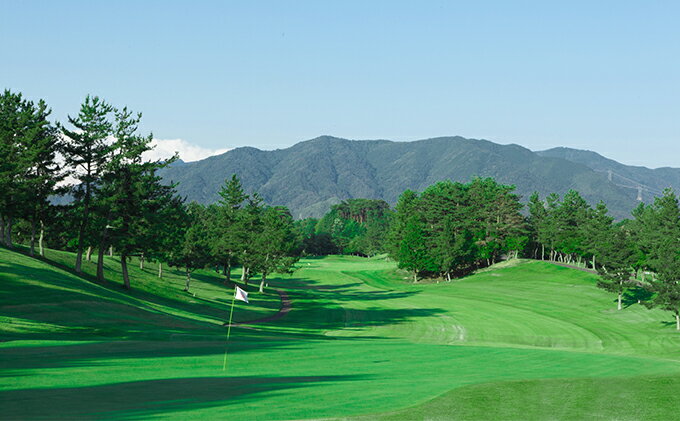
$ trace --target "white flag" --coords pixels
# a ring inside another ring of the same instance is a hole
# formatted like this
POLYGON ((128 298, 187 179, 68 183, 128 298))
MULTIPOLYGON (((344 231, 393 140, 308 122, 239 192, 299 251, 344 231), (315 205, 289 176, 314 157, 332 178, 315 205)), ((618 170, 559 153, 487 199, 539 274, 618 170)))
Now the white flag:
POLYGON ((240 287, 236 286, 234 298, 238 300, 244 301, 244 302, 248 303, 248 293, 242 289, 240 287))

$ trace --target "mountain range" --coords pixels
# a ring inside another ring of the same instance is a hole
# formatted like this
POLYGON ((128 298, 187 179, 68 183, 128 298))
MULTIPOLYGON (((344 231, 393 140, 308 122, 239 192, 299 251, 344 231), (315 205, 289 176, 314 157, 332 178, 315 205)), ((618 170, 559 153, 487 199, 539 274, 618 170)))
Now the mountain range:
POLYGON ((640 199, 648 203, 666 187, 680 188, 680 168, 652 169, 622 164, 591 151, 563 148, 535 152, 516 144, 502 145, 490 141, 457 137, 443 137, 407 142, 397 142, 386 140, 350 140, 327 136, 322 136, 284 149, 266 151, 250 147, 242 147, 199 161, 187 163, 179 161, 164 169, 161 174, 167 182, 178 182, 177 191, 189 200, 206 204, 217 201, 219 190, 225 179, 236 173, 247 192, 257 191, 269 205, 286 205, 296 218, 320 217, 334 204, 349 198, 364 198, 383 199, 393 206, 404 189, 420 191, 435 182, 447 179, 465 182, 476 176, 493 177, 501 183, 515 185, 518 193, 526 200, 535 190, 543 197, 553 192, 561 195, 574 188, 592 205, 603 199, 616 219, 628 217, 640 199))

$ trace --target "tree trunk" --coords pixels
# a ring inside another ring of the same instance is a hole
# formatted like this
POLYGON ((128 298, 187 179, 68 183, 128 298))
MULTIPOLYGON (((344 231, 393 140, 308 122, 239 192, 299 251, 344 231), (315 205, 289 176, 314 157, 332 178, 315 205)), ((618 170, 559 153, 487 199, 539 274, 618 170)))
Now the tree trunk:
POLYGON ((35 218, 33 218, 31 222, 31 233, 30 240, 29 255, 32 257, 36 256, 35 255, 35 250, 36 230, 36 225, 35 218))
POLYGON ((191 279, 191 273, 187 267, 186 272, 185 286, 184 291, 189 292, 189 290, 191 279))
POLYGON ((230 283, 231 273, 231 264, 226 264, 225 267, 224 273, 225 279, 224 284, 227 285, 230 283))
POLYGON ((163 274, 162 263, 163 262, 159 261, 158 266, 158 277, 161 278, 162 278, 163 274))
POLYGON ((414 279, 414 283, 418 282, 417 281, 417 271, 414 271, 414 275, 413 273, 414 279))
POLYGON ((38 243, 39 247, 39 253, 41 257, 45 257, 44 250, 44 222, 41 218, 40 223, 40 231, 38 243))
POLYGON ((248 286, 249 274, 249 268, 243 267, 242 275, 241 278, 241 282, 243 282, 245 286, 248 286))
POLYGON ((125 254, 121 254, 121 266, 124 285, 125 290, 130 290, 130 283, 128 274, 127 261, 127 257, 125 254))
POLYGON ((622 310, 622 292, 619 292, 618 295, 618 304, 617 308, 618 310, 622 310))
POLYGON ((593 255, 592 260, 592 269, 595 270, 596 270, 596 259, 595 255, 593 255))
POLYGON ((451 282, 451 279, 450 272, 447 272, 447 278, 448 282, 451 282))
POLYGON ((86 260, 89 262, 91 262, 92 248, 92 246, 88 246, 86 253, 86 260))
POLYGON ((109 248, 109 257, 113 257, 113 247, 112 244, 109 248))
POLYGON ((106 247, 107 238, 108 230, 105 228, 102 232, 98 249, 97 270, 97 276, 96 274, 98 280, 104 282, 104 258, 106 247))
POLYGON ((676 330, 680 331, 680 314, 676 312, 676 330))
POLYGON ((140 257, 140 269, 143 270, 144 268, 144 254, 142 253, 140 257))
POLYGON ((3 243, 4 245, 5 233, 5 220, 4 216, 0 215, 0 243, 3 243))
POLYGON ((13 221, 13 217, 7 217, 5 220, 5 231, 4 240, 5 244, 8 248, 12 248, 13 247, 12 243, 12 239, 11 234, 12 236, 13 221))
POLYGON ((85 224, 86 216, 81 224, 79 228, 77 252, 76 256, 75 269, 76 273, 82 273, 81 266, 82 268, 83 246, 82 242, 84 238, 85 224))
POLYGON ((259 292, 262 293, 264 293, 264 286, 266 279, 266 273, 263 272, 262 277, 259 288, 259 292))

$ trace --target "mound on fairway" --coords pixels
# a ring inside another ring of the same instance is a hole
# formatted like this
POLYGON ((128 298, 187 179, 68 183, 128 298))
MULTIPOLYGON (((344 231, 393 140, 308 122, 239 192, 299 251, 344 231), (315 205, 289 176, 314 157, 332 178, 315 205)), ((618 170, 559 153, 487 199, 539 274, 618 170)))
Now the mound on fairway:
MULTIPOLYGON (((153 266, 132 271, 133 292, 123 292, 117 285, 116 259, 107 259, 107 283, 98 285, 42 262, 0 248, 0 292, 3 342, 0 346, 0 406, 7 419, 142 418, 183 419, 294 419, 336 417, 403 419, 669 419, 677 416, 678 402, 672 398, 680 381, 679 338, 663 312, 646 310, 631 300, 625 310, 616 311, 612 296, 594 287, 596 276, 542 262, 521 262, 449 283, 411 284, 386 259, 336 257, 303 260, 292 276, 271 279, 271 286, 284 289, 292 300, 292 311, 275 322, 233 327, 227 370, 222 372, 229 290, 215 273, 198 273, 190 295, 182 291, 182 274, 169 271, 159 280, 153 266)), ((234 318, 241 321, 275 315, 281 303, 273 289, 261 294, 251 288, 252 305, 238 304, 234 318)), ((69 253, 51 252, 48 258, 65 266, 73 259, 69 253)))

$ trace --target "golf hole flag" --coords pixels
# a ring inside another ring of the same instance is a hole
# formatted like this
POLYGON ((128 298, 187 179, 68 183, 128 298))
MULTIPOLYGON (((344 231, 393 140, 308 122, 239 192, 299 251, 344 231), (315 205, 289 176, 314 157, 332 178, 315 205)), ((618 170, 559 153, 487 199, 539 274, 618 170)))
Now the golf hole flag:
POLYGON ((227 340, 225 348, 224 358, 223 365, 223 371, 225 371, 227 367, 227 357, 229 344, 230 332, 231 330, 233 313, 235 300, 239 300, 248 303, 248 293, 239 287, 235 286, 234 296, 232 300, 231 308, 228 326, 227 333, 227 340))
POLYGON ((236 286, 235 293, 235 299, 243 301, 247 303, 248 303, 248 293, 242 289, 240 287, 236 286))

